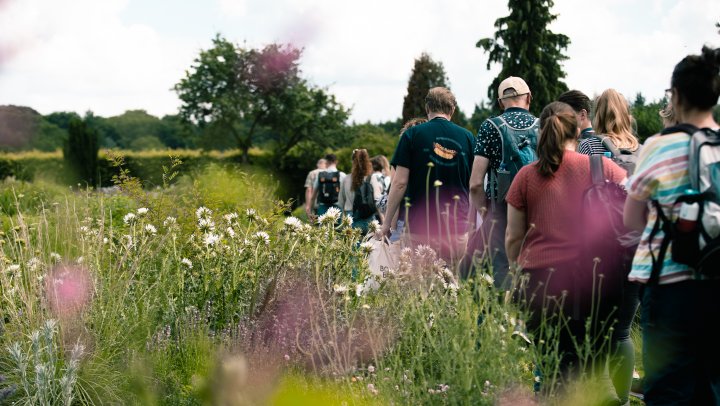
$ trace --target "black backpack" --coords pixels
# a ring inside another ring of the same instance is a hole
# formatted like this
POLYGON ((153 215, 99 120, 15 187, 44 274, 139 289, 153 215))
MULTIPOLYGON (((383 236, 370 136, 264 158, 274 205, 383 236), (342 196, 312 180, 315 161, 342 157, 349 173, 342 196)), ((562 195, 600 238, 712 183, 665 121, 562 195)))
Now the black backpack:
POLYGON ((657 283, 670 242, 672 242, 671 254, 673 261, 693 268, 697 274, 706 277, 720 277, 720 133, 706 128, 700 129, 686 123, 664 130, 661 135, 682 131, 690 135, 688 163, 688 173, 694 193, 683 194, 676 199, 674 207, 684 203, 699 204, 699 212, 696 225, 690 230, 678 226, 678 222, 667 217, 658 200, 651 200, 657 213, 657 219, 649 236, 649 242, 653 241, 658 231, 662 230, 665 234, 660 246, 658 257, 656 259, 651 248, 652 270, 649 283, 657 283))
POLYGON ((324 171, 319 173, 318 177, 319 187, 318 202, 327 205, 334 205, 338 200, 340 188, 340 173, 337 171, 324 171))
POLYGON ((627 172, 628 177, 634 173, 639 153, 641 148, 634 151, 627 149, 617 148, 611 138, 604 134, 592 134, 592 136, 598 139, 602 144, 611 154, 610 159, 627 172))
POLYGON ((371 183, 371 175, 368 175, 355 192, 353 203, 353 217, 357 219, 366 219, 376 214, 378 211, 375 201, 373 187, 371 183))
MULTIPOLYGON (((583 244, 581 252, 580 265, 583 275, 577 275, 585 280, 589 274, 595 277, 602 274, 602 285, 595 284, 600 290, 600 306, 617 304, 620 296, 623 292, 623 287, 631 268, 633 257, 640 240, 641 233, 627 229, 623 222, 623 213, 627 192, 622 186, 605 179, 602 155, 589 156, 592 184, 583 194, 582 218, 583 244)), ((584 297, 575 298, 576 306, 585 307, 583 314, 587 314, 587 305, 593 291, 576 292, 584 297)), ((579 281, 580 286, 593 286, 579 281)))

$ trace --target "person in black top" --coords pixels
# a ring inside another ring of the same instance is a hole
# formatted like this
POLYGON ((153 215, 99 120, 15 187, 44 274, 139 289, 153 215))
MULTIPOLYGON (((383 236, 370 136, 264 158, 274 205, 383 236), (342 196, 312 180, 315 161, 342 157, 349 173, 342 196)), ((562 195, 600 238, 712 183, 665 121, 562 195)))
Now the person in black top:
MULTIPOLYGON (((473 134, 450 121, 456 107, 456 99, 449 89, 439 87, 430 89, 425 99, 425 108, 428 115, 428 122, 407 129, 402 135, 391 163, 396 169, 389 193, 386 218, 392 218, 399 209, 404 197, 408 204, 405 230, 412 244, 427 244, 439 252, 441 258, 452 261, 463 253, 458 249, 466 233, 470 208, 469 197, 469 182, 472 166, 473 134)), ((390 222, 384 222, 380 235, 390 235, 390 222)))

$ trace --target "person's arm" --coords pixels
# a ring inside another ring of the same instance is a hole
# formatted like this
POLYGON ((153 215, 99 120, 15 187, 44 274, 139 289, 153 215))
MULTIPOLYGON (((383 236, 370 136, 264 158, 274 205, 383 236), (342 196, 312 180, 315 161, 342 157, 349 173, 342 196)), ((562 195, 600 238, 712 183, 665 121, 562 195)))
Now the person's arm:
POLYGON ((508 205, 508 222, 506 230, 505 243, 506 254, 509 262, 512 265, 516 264, 520 253, 521 246, 527 232, 526 214, 525 211, 520 210, 509 204, 508 205))
POLYGON ((305 211, 308 217, 308 218, 312 215, 312 211, 314 204, 313 205, 315 195, 314 192, 314 188, 311 186, 305 188, 305 211))
POLYGON ((343 179, 340 183, 340 189, 338 195, 338 199, 337 204, 339 208, 340 208, 343 214, 345 214, 345 202, 347 198, 346 191, 345 179, 343 177, 343 179))
POLYGON ((484 215, 486 211, 487 198, 485 192, 484 181, 489 165, 489 160, 485 157, 476 155, 474 159, 470 180, 470 199, 473 207, 482 215, 484 215))
MULTIPOLYGON (((409 177, 409 169, 402 166, 397 166, 396 169, 395 175, 392 182, 388 198, 388 202, 385 217, 391 219, 395 216, 406 193, 409 177)), ((380 239, 384 236, 389 236, 390 232, 390 228, 392 221, 385 221, 380 232, 376 237, 380 239)))
POLYGON ((623 217, 624 224, 627 228, 632 230, 641 231, 645 228, 647 223, 648 209, 647 202, 638 200, 632 196, 628 196, 625 202, 623 217))

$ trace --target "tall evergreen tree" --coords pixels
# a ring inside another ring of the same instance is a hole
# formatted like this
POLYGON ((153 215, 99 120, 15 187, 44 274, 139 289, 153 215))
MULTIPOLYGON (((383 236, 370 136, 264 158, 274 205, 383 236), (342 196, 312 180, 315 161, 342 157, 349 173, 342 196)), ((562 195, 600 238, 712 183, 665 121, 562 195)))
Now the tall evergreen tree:
POLYGON ((424 100, 430 88, 439 86, 446 87, 448 80, 442 62, 437 62, 432 59, 429 54, 423 52, 415 61, 413 69, 408 83, 407 92, 403 102, 402 115, 402 119, 403 123, 415 117, 424 117, 426 114, 424 104, 424 100))
POLYGON ((554 2, 550 0, 508 0, 510 15, 495 20, 496 31, 493 38, 485 38, 478 41, 476 46, 489 53, 487 69, 494 63, 500 63, 503 67, 488 89, 488 95, 491 100, 498 100, 497 90, 501 81, 508 76, 518 76, 523 78, 530 88, 533 96, 532 110, 536 113, 563 92, 568 90, 567 85, 562 80, 566 75, 559 63, 568 57, 562 53, 571 42, 567 36, 550 31, 547 26, 558 17, 550 12, 554 2))

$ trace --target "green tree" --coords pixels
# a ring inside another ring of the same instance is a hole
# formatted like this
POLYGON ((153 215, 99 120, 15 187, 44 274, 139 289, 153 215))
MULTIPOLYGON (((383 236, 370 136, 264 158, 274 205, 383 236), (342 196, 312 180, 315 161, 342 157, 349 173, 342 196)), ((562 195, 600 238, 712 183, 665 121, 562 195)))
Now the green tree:
MULTIPOLYGON (((425 105, 425 98, 429 90, 434 87, 443 87, 450 88, 449 81, 442 62, 434 61, 429 54, 423 52, 415 61, 408 83, 406 96, 404 98, 402 112, 402 121, 403 123, 413 118, 426 116, 425 105)), ((467 125, 467 119, 463 112, 457 107, 451 121, 462 126, 467 125)))
POLYGON ((501 63, 501 71, 488 88, 488 97, 492 100, 498 100, 497 90, 501 81, 508 76, 522 77, 530 87, 534 100, 531 108, 536 114, 546 105, 552 101, 561 93, 568 90, 567 85, 562 80, 566 75, 559 63, 567 59, 563 52, 570 45, 570 40, 567 36, 549 31, 548 26, 558 17, 549 12, 553 5, 553 0, 509 0, 510 15, 495 20, 496 31, 493 38, 485 38, 478 41, 476 46, 489 53, 487 70, 495 63, 501 63))
POLYGON ((202 130, 204 136, 217 136, 223 134, 230 134, 242 152, 244 162, 248 162, 248 151, 255 141, 256 136, 265 126, 276 135, 275 151, 280 157, 299 142, 308 137, 321 136, 326 129, 338 125, 347 118, 347 111, 322 89, 314 87, 300 77, 299 62, 301 50, 289 45, 271 44, 261 49, 239 47, 217 34, 213 42, 213 48, 201 51, 192 68, 174 88, 182 101, 180 116, 187 122, 198 125, 202 130))
POLYGON ((99 135, 96 129, 87 124, 87 116, 86 120, 82 120, 74 118, 68 124, 68 139, 65 145, 63 152, 64 159, 68 167, 77 181, 83 181, 92 186, 97 186, 99 139, 99 135))

